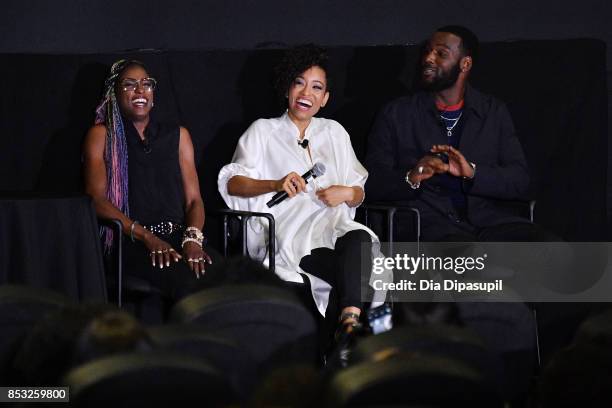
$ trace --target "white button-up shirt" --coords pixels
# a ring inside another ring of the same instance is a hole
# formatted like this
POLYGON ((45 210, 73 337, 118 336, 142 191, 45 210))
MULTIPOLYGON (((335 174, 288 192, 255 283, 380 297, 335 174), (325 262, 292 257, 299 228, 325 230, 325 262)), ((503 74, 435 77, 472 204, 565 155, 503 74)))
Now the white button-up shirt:
MULTIPOLYGON (((324 316, 331 287, 328 283, 302 270, 299 266, 300 260, 314 249, 323 247, 333 249, 337 238, 353 230, 366 230, 371 236, 374 244, 373 255, 380 255, 378 238, 371 230, 353 219, 356 209, 344 203, 334 207, 328 207, 316 197, 316 190, 336 185, 364 187, 368 174, 355 155, 348 133, 337 121, 313 117, 305 132, 311 152, 297 144, 301 132, 286 114, 278 118, 256 120, 240 138, 231 163, 221 169, 218 179, 219 192, 230 209, 270 213, 274 215, 276 224, 276 272, 282 280, 294 282, 303 282, 301 272, 310 278, 313 296, 319 312, 324 316), (305 174, 317 162, 322 163, 327 171, 316 179, 310 179, 305 191, 270 208, 265 205, 275 193, 271 193, 249 198, 228 195, 227 184, 232 177, 239 175, 262 180, 279 180, 291 172, 305 174)), ((248 241, 249 255, 263 261, 266 257, 267 247, 266 220, 251 218, 248 224, 248 241)), ((353 271, 359 276, 360 271, 353 271)))

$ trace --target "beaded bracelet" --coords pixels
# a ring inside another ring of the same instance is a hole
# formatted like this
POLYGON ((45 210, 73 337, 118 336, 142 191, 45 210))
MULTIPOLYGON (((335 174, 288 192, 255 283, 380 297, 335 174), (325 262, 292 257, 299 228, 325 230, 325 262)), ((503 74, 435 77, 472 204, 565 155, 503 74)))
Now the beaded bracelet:
POLYGON ((204 238, 203 234, 199 228, 192 226, 188 227, 187 227, 184 233, 184 236, 195 238, 201 240, 204 238))
POLYGON ((183 236, 183 240, 181 246, 184 246, 188 242, 193 242, 197 244, 201 247, 203 247, 205 240, 204 236, 200 229, 193 226, 191 226, 186 228, 183 236))
POLYGON ((185 247, 183 246, 188 242, 193 242, 197 244, 198 246, 202 247, 202 242, 194 238, 189 237, 185 237, 182 242, 181 247, 185 247))

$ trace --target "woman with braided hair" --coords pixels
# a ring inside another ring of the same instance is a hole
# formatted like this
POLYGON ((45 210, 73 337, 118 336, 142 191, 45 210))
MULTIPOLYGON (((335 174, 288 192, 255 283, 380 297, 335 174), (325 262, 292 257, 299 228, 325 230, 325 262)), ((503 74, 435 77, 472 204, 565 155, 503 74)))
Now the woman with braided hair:
MULTIPOLYGON (((146 279, 161 290, 167 296, 175 300, 197 289, 208 264, 213 262, 204 248, 203 228, 205 215, 195 164, 193 147, 190 135, 186 128, 156 122, 150 115, 154 102, 155 79, 150 77, 143 63, 135 60, 121 60, 114 63, 106 80, 103 98, 96 111, 95 125, 88 131, 83 148, 85 190, 92 198, 97 215, 103 219, 120 219, 125 236, 124 259, 127 273, 146 279)), ((112 231, 103 229, 105 250, 110 250, 112 243, 112 231)))

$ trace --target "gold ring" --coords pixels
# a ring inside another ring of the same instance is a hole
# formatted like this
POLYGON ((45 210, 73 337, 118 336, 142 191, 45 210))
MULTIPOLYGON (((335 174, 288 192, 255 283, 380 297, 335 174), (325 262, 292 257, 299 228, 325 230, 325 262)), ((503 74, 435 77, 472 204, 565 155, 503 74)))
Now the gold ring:
POLYGON ((164 252, 161 250, 157 250, 156 252, 157 254, 161 254, 164 252))

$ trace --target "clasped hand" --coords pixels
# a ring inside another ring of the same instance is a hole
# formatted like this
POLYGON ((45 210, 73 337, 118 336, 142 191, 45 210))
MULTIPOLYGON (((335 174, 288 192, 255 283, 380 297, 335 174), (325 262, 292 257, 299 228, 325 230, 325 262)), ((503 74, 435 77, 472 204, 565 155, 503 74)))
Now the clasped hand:
MULTIPOLYGON (((326 206, 335 207, 352 199, 353 192, 351 187, 337 185, 333 185, 324 189, 321 189, 316 192, 317 198, 323 202, 326 206)), ((291 172, 281 179, 277 181, 276 191, 285 191, 290 199, 306 189, 306 181, 301 176, 294 172, 291 172)))
POLYGON ((449 145, 433 145, 431 149, 431 155, 427 155, 418 161, 414 168, 410 173, 410 178, 413 183, 419 183, 430 178, 435 174, 448 173, 454 176, 459 177, 472 178, 474 175, 474 170, 470 164, 459 150, 449 145), (441 159, 441 155, 446 155, 448 158, 448 164, 441 159))

